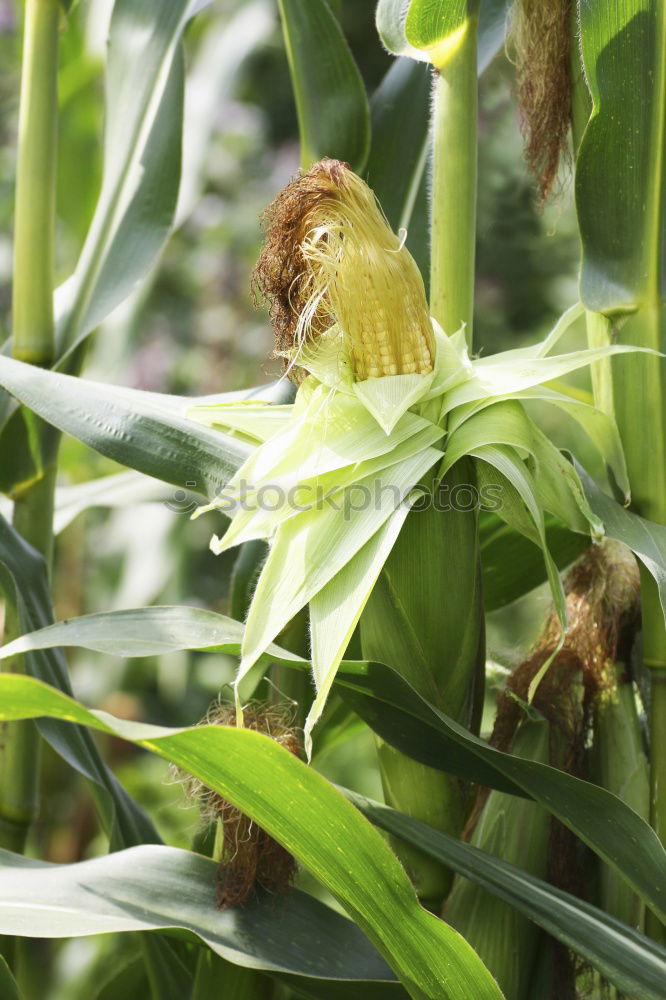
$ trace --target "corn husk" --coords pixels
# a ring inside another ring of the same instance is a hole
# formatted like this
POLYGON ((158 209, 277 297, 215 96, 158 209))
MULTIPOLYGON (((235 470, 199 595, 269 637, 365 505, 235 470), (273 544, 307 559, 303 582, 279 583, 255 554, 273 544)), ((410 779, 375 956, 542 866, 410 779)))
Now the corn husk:
MULTIPOLYGON (((475 884, 457 876, 445 908, 444 918, 469 941, 497 980, 507 1000, 528 1000, 530 976, 534 963, 539 934, 538 928, 509 905, 475 884)), ((471 838, 473 845, 541 878, 547 875, 550 822, 548 813, 535 803, 492 790, 483 807, 471 838)), ((549 761, 549 725, 545 719, 526 719, 520 726, 515 736, 512 751, 515 755, 544 763, 549 761)))

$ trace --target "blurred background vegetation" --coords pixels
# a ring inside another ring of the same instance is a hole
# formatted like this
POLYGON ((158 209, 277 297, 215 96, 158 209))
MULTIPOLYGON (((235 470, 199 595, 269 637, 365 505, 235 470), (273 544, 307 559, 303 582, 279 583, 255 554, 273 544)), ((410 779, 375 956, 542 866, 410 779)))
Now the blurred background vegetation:
MULTIPOLYGON (((297 126, 276 6, 271 0, 217 0, 190 26, 183 185, 176 229, 150 279, 104 325, 92 340, 85 368, 87 377, 162 392, 196 395, 249 387, 274 378, 280 367, 271 357, 272 337, 265 313, 254 309, 249 281, 261 240, 260 213, 298 168, 297 126)), ((541 211, 523 160, 511 62, 502 51, 481 78, 478 261, 475 350, 490 353, 539 338, 577 295, 578 250, 570 179, 564 169, 557 197, 541 211)), ((162 503, 87 510, 58 535, 55 588, 58 618, 150 603, 194 603, 228 613, 229 575, 234 555, 217 559, 208 552, 211 516, 196 521, 162 503)), ((102 59, 112 0, 78 0, 63 27, 60 82, 61 127, 58 202, 58 281, 71 273, 99 190, 103 125, 102 59)), ((127 661, 87 653, 72 657, 74 685, 81 699, 119 715, 169 725, 186 725, 195 722, 232 675, 235 664, 221 656, 178 653, 151 660, 127 661)), ((9 331, 13 194, 20 63, 21 3, 0 0, 0 340, 9 331)), ((73 772, 47 756, 43 774, 51 789, 31 846, 42 858, 65 863, 96 853, 96 826, 86 793, 73 772)), ((149 809, 167 843, 188 846, 198 823, 159 759, 116 744, 104 748, 132 793, 149 809)), ((374 27, 374 0, 338 0, 335 5, 370 95, 392 62, 380 46, 374 27)), ((381 798, 369 734, 359 727, 353 736, 321 754, 318 764, 331 778, 381 798)), ((500 672, 520 656, 515 635, 534 636, 546 607, 546 598, 538 594, 490 617, 490 652, 500 672)), ((61 468, 63 487, 119 471, 112 463, 65 438, 61 468)), ((72 980, 69 966, 82 967, 94 943, 77 941, 62 946, 57 967, 63 986, 53 997, 89 996, 84 979, 72 980)), ((570 428, 558 426, 559 443, 566 445, 570 428)))

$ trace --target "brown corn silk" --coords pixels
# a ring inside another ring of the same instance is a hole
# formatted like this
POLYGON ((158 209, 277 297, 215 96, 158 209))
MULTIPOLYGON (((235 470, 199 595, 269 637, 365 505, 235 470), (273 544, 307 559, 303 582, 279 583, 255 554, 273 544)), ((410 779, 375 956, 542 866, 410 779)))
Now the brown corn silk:
POLYGON ((551 192, 555 183, 561 158, 568 155, 567 137, 571 118, 570 24, 572 9, 571 0, 515 0, 511 18, 510 47, 516 63, 518 92, 525 156, 531 172, 535 178, 541 202, 545 200, 551 192))
POLYGON ((343 162, 325 158, 290 182, 264 213, 265 243, 254 272, 254 290, 269 302, 269 313, 275 330, 276 352, 291 361, 290 368, 306 358, 323 334, 339 331, 340 349, 358 381, 389 375, 426 374, 433 369, 434 341, 423 283, 418 267, 400 238, 391 231, 370 188, 343 162))
MULTIPOLYGON (((253 897, 258 889, 274 893, 283 893, 291 887, 297 871, 297 864, 293 855, 229 801, 190 775, 181 775, 188 799, 198 805, 203 824, 220 823, 222 843, 216 881, 216 899, 218 910, 241 905, 253 897)), ((296 730, 291 726, 292 708, 251 703, 243 709, 243 728, 263 733, 297 757, 301 755, 301 741, 296 730)), ((200 725, 236 726, 235 705, 215 701, 200 725)))
MULTIPOLYGON (((629 658, 625 645, 631 641, 639 616, 639 573, 633 553, 621 543, 608 539, 591 546, 564 580, 569 626, 562 648, 555 655, 535 693, 532 704, 550 722, 550 756, 552 765, 578 777, 586 777, 586 750, 596 708, 602 699, 613 696, 616 681, 613 664, 619 658, 629 658)), ((561 632, 559 620, 553 611, 533 651, 513 672, 499 698, 496 719, 490 743, 502 751, 509 751, 516 731, 523 718, 531 682, 557 647, 561 632)), ((586 890, 578 843, 573 833, 558 821, 551 819, 548 879, 557 887, 584 899, 586 890)), ((585 965, 557 943, 554 947, 552 1000, 575 996, 574 981, 585 965)), ((481 789, 463 835, 469 839, 488 796, 488 789, 481 789)))

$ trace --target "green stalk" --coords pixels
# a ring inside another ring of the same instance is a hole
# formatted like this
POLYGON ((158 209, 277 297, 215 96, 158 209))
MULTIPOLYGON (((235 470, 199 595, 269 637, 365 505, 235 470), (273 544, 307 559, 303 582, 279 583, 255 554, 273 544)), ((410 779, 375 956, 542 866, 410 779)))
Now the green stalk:
MULTIPOLYGON (((57 82, 60 9, 58 0, 26 0, 19 124, 14 250, 13 317, 13 357, 30 363, 48 365, 52 362, 54 350, 53 275, 57 149, 57 82)), ((38 809, 37 786, 39 743, 33 722, 15 723, 5 731, 0 760, 0 846, 23 851, 29 827, 38 809)), ((52 549, 52 515, 55 474, 53 433, 45 429, 42 439, 46 462, 45 474, 14 500, 14 524, 23 536, 50 561, 52 549)), ((9 594, 5 596, 5 641, 9 641, 22 631, 9 594)), ((4 669, 23 671, 23 663, 18 659, 4 669)))
POLYGON ((472 344, 477 185, 477 118, 478 96, 477 63, 477 18, 471 16, 464 27, 446 48, 445 60, 437 69, 434 91, 431 233, 431 268, 430 301, 431 313, 450 336, 465 322, 468 344, 472 344))
MULTIPOLYGON (((456 876, 445 910, 445 919, 466 938, 497 980, 507 1000, 524 1000, 533 995, 530 975, 537 951, 539 929, 510 905, 460 876, 456 876)), ((546 810, 534 802, 492 790, 484 804, 471 838, 471 844, 540 878, 547 877, 550 828, 550 817, 546 810)), ((518 729, 512 747, 512 753, 527 759, 549 764, 549 725, 546 719, 525 719, 518 729)))
MULTIPOLYGON (((478 556, 478 512, 431 508, 411 513, 373 591, 360 623, 363 656, 388 662, 425 697, 466 726, 474 726, 482 685, 478 683, 484 660, 484 632, 478 556)), ((472 15, 461 29, 437 50, 438 70, 434 96, 433 123, 431 293, 430 312, 450 335, 464 323, 471 343, 474 279, 477 154, 477 112, 476 17, 472 15)), ((378 740, 378 756, 386 801, 397 809, 456 837, 464 824, 467 806, 465 792, 459 780, 415 762, 378 740)), ((452 873, 408 845, 396 842, 395 849, 408 870, 424 904, 438 911, 452 881, 452 873)), ((461 461, 446 478, 445 489, 474 483, 471 463, 461 461)))
MULTIPOLYGON (((613 677, 611 685, 602 694, 596 712, 594 736, 594 780, 618 796, 643 818, 647 819, 649 810, 649 787, 648 766, 643 749, 632 684, 625 681, 623 665, 609 664, 613 677)), ((645 905, 610 866, 602 865, 600 882, 600 900, 604 911, 639 930, 643 929, 645 905)))
POLYGON ((54 350, 53 277, 57 143, 57 81, 60 8, 57 0, 26 0, 19 122, 14 245, 13 322, 13 357, 42 366, 52 363, 54 350))

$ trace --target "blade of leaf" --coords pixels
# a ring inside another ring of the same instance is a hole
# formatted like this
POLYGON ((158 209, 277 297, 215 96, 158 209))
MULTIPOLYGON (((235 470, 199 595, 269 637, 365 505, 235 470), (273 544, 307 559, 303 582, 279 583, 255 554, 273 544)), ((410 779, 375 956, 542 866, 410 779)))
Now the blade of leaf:
POLYGON ((371 980, 379 980, 389 996, 405 995, 384 961, 352 922, 297 889, 280 900, 278 921, 274 901, 268 894, 239 907, 220 912, 215 905, 216 864, 211 859, 179 849, 148 844, 75 864, 57 865, 34 860, 29 863, 8 851, 0 851, 0 932, 35 937, 55 938, 156 929, 182 929, 195 934, 215 952, 234 964, 306 980, 316 987, 322 979, 337 980, 332 992, 342 997, 350 988, 372 988, 371 980))
POLYGON ((243 443, 187 419, 182 415, 189 404, 195 401, 92 382, 25 364, 6 357, 0 357, 0 384, 45 420, 110 458, 161 480, 214 497, 246 459, 252 450, 243 443))
POLYGON ((587 961, 626 994, 651 1000, 660 1000, 666 975, 666 949, 637 931, 607 915, 601 910, 477 848, 434 829, 421 822, 348 790, 341 789, 363 814, 382 829, 409 842, 510 904, 587 961))
POLYGON ((354 557, 310 602, 310 621, 312 656, 312 668, 317 694, 307 718, 304 729, 305 746, 308 760, 312 753, 312 731, 324 708, 338 667, 380 572, 398 536, 411 505, 408 501, 399 507, 354 557))
POLYGON ((175 763, 237 806, 296 856, 319 880, 339 900, 389 963, 415 1000, 468 1000, 471 991, 478 1000, 501 1000, 497 986, 466 942, 442 921, 420 907, 409 879, 383 838, 332 785, 289 752, 259 732, 224 726, 202 726, 187 730, 173 730, 127 722, 102 713, 92 713, 72 699, 30 677, 0 674, 0 719, 15 719, 47 716, 81 724, 125 738, 175 763))
POLYGON ((131 0, 117 0, 111 20, 106 76, 106 113, 104 175, 98 205, 74 274, 57 292, 56 301, 58 353, 61 361, 121 302, 150 267, 170 231, 176 206, 180 178, 183 89, 183 64, 180 40, 186 23, 198 10, 197 0, 147 0, 139 6, 131 0))
POLYGON ((361 173, 367 159, 370 143, 370 125, 368 104, 361 76, 339 25, 325 0, 279 0, 285 42, 298 118, 301 148, 301 166, 306 169, 325 155, 348 162, 357 173, 361 173))
POLYGON ((513 794, 526 794, 545 807, 614 868, 636 891, 662 920, 666 918, 666 885, 662 875, 666 868, 666 853, 653 829, 620 799, 604 789, 546 765, 501 753, 474 736, 427 702, 402 678, 384 664, 371 663, 343 664, 336 677, 336 689, 372 729, 402 752, 425 764, 513 794))

